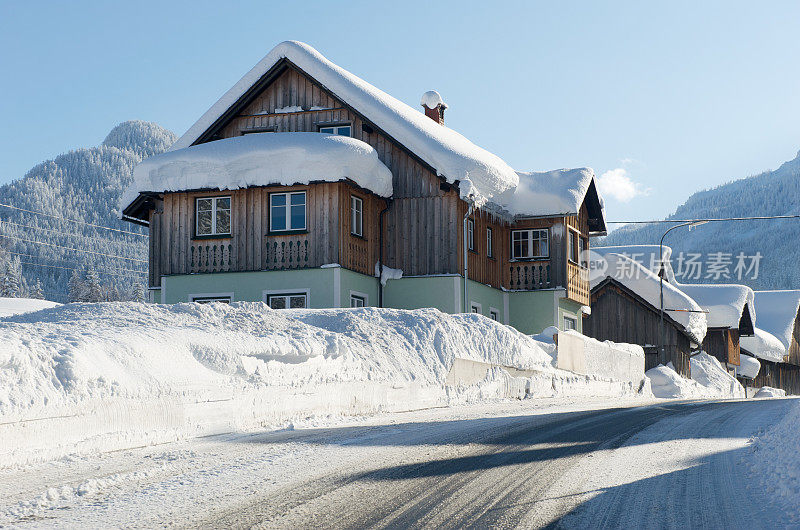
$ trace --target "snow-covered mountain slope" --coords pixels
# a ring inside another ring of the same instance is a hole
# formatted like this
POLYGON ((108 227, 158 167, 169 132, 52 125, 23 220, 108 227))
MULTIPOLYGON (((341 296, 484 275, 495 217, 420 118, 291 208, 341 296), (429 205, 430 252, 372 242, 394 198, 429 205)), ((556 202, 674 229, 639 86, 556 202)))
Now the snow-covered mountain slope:
POLYGON ((36 165, 24 177, 0 187, 0 203, 48 214, 55 217, 37 215, 0 206, 0 236, 0 259, 0 266, 5 259, 19 260, 24 281, 28 288, 40 280, 45 298, 62 302, 67 300, 68 280, 74 268, 95 267, 104 283, 114 283, 121 289, 129 289, 132 282, 144 280, 144 276, 130 270, 146 270, 146 238, 96 228, 59 219, 64 218, 145 234, 145 230, 118 219, 117 205, 122 192, 131 183, 133 167, 144 158, 163 152, 170 147, 177 136, 154 123, 129 121, 117 125, 99 146, 74 150, 36 165), (77 252, 62 247, 81 248, 95 253, 77 252), (115 258, 108 255, 121 256, 145 261, 115 258))
MULTIPOLYGON (((755 289, 790 289, 800 287, 800 268, 794 266, 800 259, 800 248, 796 244, 800 230, 800 219, 710 223, 690 231, 685 229, 671 233, 665 242, 673 248, 673 260, 681 253, 703 253, 703 261, 711 253, 721 252, 732 254, 733 264, 729 267, 732 274, 739 252, 752 256, 761 253, 758 278, 751 278, 752 274, 744 274, 741 279, 734 275, 729 279, 706 278, 705 269, 701 278, 677 278, 684 283, 732 281, 745 284, 755 289)), ((783 164, 777 169, 695 193, 668 218, 683 219, 800 214, 800 151, 796 158, 783 164)), ((657 243, 665 229, 662 225, 628 226, 618 229, 598 243, 604 246, 657 243)))

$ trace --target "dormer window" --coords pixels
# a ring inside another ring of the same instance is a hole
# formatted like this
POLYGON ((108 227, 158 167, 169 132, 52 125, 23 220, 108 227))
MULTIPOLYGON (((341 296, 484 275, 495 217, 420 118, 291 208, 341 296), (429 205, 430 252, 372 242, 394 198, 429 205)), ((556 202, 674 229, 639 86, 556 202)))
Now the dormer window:
POLYGON ((351 127, 348 123, 347 125, 323 126, 319 128, 319 132, 329 134, 351 137, 351 127))

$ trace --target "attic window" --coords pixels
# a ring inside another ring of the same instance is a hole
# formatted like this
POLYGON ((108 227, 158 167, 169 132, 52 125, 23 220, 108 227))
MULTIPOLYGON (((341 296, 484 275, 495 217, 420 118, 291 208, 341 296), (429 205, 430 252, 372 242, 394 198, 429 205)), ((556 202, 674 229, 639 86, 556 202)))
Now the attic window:
POLYGON ((329 126, 320 127, 319 130, 320 133, 338 135, 350 137, 351 135, 351 126, 349 125, 329 126))

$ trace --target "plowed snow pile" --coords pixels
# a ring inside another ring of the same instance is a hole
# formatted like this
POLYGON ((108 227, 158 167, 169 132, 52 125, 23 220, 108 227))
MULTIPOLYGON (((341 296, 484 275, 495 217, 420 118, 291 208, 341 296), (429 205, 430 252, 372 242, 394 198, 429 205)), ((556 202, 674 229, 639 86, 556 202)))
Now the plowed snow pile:
POLYGON ((674 369, 671 363, 666 366, 660 365, 647 371, 646 376, 650 379, 652 391, 655 396, 661 398, 679 398, 683 399, 702 398, 741 398, 746 397, 744 387, 722 367, 718 360, 702 351, 690 358, 691 371, 691 379, 682 378, 674 369))
POLYGON ((550 355, 534 339, 479 315, 448 315, 435 310, 354 309, 273 311, 263 303, 179 304, 173 306, 127 303, 72 304, 0 320, 0 439, 11 443, 0 443, 0 465, 26 459, 19 452, 35 453, 42 458, 76 450, 110 449, 168 439, 272 425, 310 414, 359 414, 445 404, 448 398, 444 383, 455 358, 555 373, 550 355))

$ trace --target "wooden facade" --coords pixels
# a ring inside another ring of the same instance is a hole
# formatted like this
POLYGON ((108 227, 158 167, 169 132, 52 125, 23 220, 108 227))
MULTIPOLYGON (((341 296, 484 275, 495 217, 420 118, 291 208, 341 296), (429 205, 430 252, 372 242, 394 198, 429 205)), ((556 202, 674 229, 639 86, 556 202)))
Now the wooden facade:
POLYGON ((758 359, 761 365, 759 372, 756 377, 751 381, 746 381, 747 385, 757 388, 765 386, 782 389, 789 395, 800 395, 800 366, 786 363, 781 363, 758 359))
POLYGON ((709 328, 703 341, 702 350, 716 358, 724 365, 739 366, 740 362, 739 330, 730 328, 709 328))
MULTIPOLYGON (((371 233, 362 241, 351 240, 339 218, 347 218, 348 205, 344 200, 349 184, 321 183, 307 186, 309 229, 305 235, 271 236, 266 233, 268 188, 255 188, 230 192, 234 206, 233 232, 229 238, 200 240, 192 237, 194 197, 200 194, 221 195, 217 192, 193 191, 160 194, 152 200, 150 216, 150 287, 158 287, 162 275, 220 271, 266 270, 277 268, 317 267, 326 263, 339 263, 344 267, 371 275, 383 240, 383 264, 403 270, 404 276, 463 274, 463 220, 469 205, 459 197, 458 186, 446 183, 427 163, 289 61, 281 61, 197 140, 196 144, 253 133, 318 132, 321 127, 349 125, 352 137, 371 145, 392 174, 393 196, 387 203, 370 194, 369 218, 365 210, 365 228, 369 219, 371 233), (383 234, 378 234, 378 213, 386 206, 383 234)), ((588 306, 589 288, 587 269, 568 260, 567 235, 572 229, 588 242, 589 217, 585 203, 577 215, 510 221, 480 209, 474 213, 476 249, 468 254, 468 274, 471 279, 499 289, 518 290, 566 288, 568 298, 588 306), (511 230, 534 227, 549 229, 549 255, 546 259, 511 260, 511 230), (493 251, 489 257, 486 247, 486 229, 492 229, 493 251)))
MULTIPOLYGON (((598 340, 607 340, 637 344, 645 348, 645 369, 649 370, 659 364, 658 349, 660 342, 660 310, 613 278, 607 278, 591 290, 591 315, 584 316, 583 325, 583 333, 598 340)), ((671 362, 679 374, 685 377, 690 377, 690 356, 693 349, 693 340, 686 332, 683 327, 666 314, 664 320, 666 362, 671 362)))

